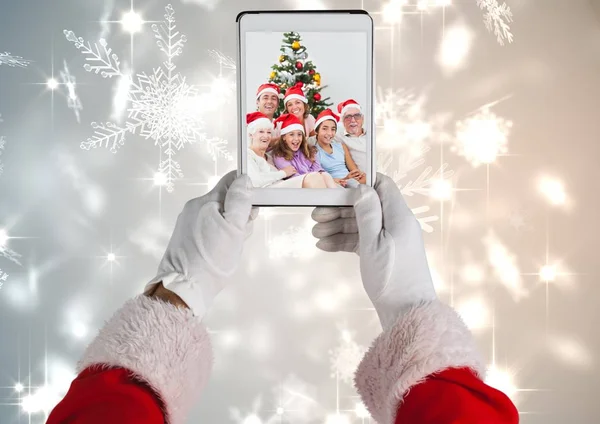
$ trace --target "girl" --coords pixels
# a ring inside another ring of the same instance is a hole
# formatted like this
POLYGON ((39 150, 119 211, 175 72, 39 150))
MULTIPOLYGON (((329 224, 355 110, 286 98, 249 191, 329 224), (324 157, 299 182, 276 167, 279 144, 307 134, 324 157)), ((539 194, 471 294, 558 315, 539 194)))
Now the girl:
POLYGON ((321 187, 334 188, 340 187, 327 172, 323 170, 316 156, 316 148, 309 146, 305 136, 304 127, 296 116, 288 114, 284 114, 275 120, 275 124, 281 124, 281 138, 276 144, 272 151, 273 162, 276 167, 281 170, 288 166, 292 166, 296 169, 297 173, 292 175, 292 177, 299 175, 309 174, 311 180, 315 180, 315 183, 321 187))
POLYGON ((366 174, 360 170, 354 161, 347 146, 335 140, 335 136, 337 131, 337 123, 339 119, 329 108, 319 114, 316 123, 316 140, 317 156, 321 165, 334 179, 334 181, 344 187, 356 188, 359 184, 366 184, 366 174))

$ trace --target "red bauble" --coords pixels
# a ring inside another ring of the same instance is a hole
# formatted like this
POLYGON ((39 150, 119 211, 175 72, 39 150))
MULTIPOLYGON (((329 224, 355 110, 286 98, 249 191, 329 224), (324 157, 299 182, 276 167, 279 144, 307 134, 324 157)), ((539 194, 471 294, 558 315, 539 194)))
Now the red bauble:
POLYGON ((295 65, 298 70, 302 70, 303 66, 304 65, 300 62, 296 62, 296 64, 295 65))
POLYGON ((315 93, 313 97, 314 100, 316 101, 320 101, 321 99, 321 95, 319 93, 315 93))
POLYGON ((309 75, 311 75, 311 76, 315 74, 316 73, 314 69, 310 69, 312 70, 309 70, 309 75))

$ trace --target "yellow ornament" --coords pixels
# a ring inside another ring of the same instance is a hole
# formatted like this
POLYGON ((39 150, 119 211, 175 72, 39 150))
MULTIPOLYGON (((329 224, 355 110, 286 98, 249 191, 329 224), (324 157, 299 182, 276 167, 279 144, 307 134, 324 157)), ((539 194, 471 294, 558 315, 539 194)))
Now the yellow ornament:
POLYGON ((301 47, 300 43, 298 41, 294 41, 292 44, 292 49, 297 50, 301 47))
POLYGON ((284 55, 280 55, 279 57, 279 61, 280 63, 284 61, 285 60, 285 56, 284 55))
POLYGON ((272 80, 274 79, 276 75, 275 71, 272 71, 270 74, 270 79, 272 80))
POLYGON ((314 76, 315 81, 319 82, 321 79, 321 77, 319 73, 316 73, 314 76))

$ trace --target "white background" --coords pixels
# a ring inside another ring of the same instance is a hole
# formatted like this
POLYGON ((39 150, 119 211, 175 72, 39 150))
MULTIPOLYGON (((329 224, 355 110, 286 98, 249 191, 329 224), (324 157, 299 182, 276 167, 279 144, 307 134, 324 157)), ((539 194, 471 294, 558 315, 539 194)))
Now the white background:
MULTIPOLYGON (((337 104, 349 98, 353 98, 362 105, 366 105, 367 93, 367 73, 366 46, 367 38, 364 33, 344 32, 327 33, 319 32, 299 32, 301 39, 301 44, 305 46, 308 57, 307 61, 311 59, 321 77, 321 85, 328 85, 321 92, 322 98, 330 97, 331 109, 337 113, 337 104)), ((244 114, 256 110, 256 91, 260 85, 267 82, 271 71, 271 66, 277 63, 281 54, 280 49, 283 43, 283 32, 246 32, 246 58, 247 85, 246 89, 247 97, 246 110, 244 114)), ((341 124, 339 130, 342 131, 341 124)))

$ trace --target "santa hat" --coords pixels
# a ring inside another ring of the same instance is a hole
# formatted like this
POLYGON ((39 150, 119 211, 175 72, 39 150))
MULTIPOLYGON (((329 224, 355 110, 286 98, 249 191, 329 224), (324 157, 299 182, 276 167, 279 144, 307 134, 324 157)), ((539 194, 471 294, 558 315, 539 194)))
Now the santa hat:
POLYGON ((257 100, 261 95, 266 93, 270 93, 275 94, 279 96, 280 92, 280 89, 278 85, 271 83, 267 83, 260 85, 257 91, 257 100))
POLYGON ((249 133, 253 133, 258 129, 262 128, 266 128, 273 129, 273 124, 267 116, 260 112, 251 112, 253 113, 248 113, 246 119, 248 131, 249 133))
POLYGON ((315 128, 317 128, 320 124, 326 120, 332 120, 336 122, 336 123, 339 122, 339 118, 333 113, 331 109, 324 109, 318 116, 315 124, 315 128))
POLYGON ((358 111, 362 111, 360 106, 356 101, 352 99, 349 99, 345 101, 338 104, 337 108, 340 116, 343 117, 345 113, 348 109, 354 108, 360 110, 358 111))
POLYGON ((292 87, 291 87, 286 91, 285 96, 283 101, 284 105, 290 100, 294 99, 298 99, 305 103, 308 103, 308 99, 305 96, 302 90, 303 84, 302 82, 298 82, 292 87))
POLYGON ((305 133, 305 130, 299 119, 295 116, 291 114, 283 114, 273 122, 280 128, 280 135, 282 136, 295 130, 299 130, 305 133))

